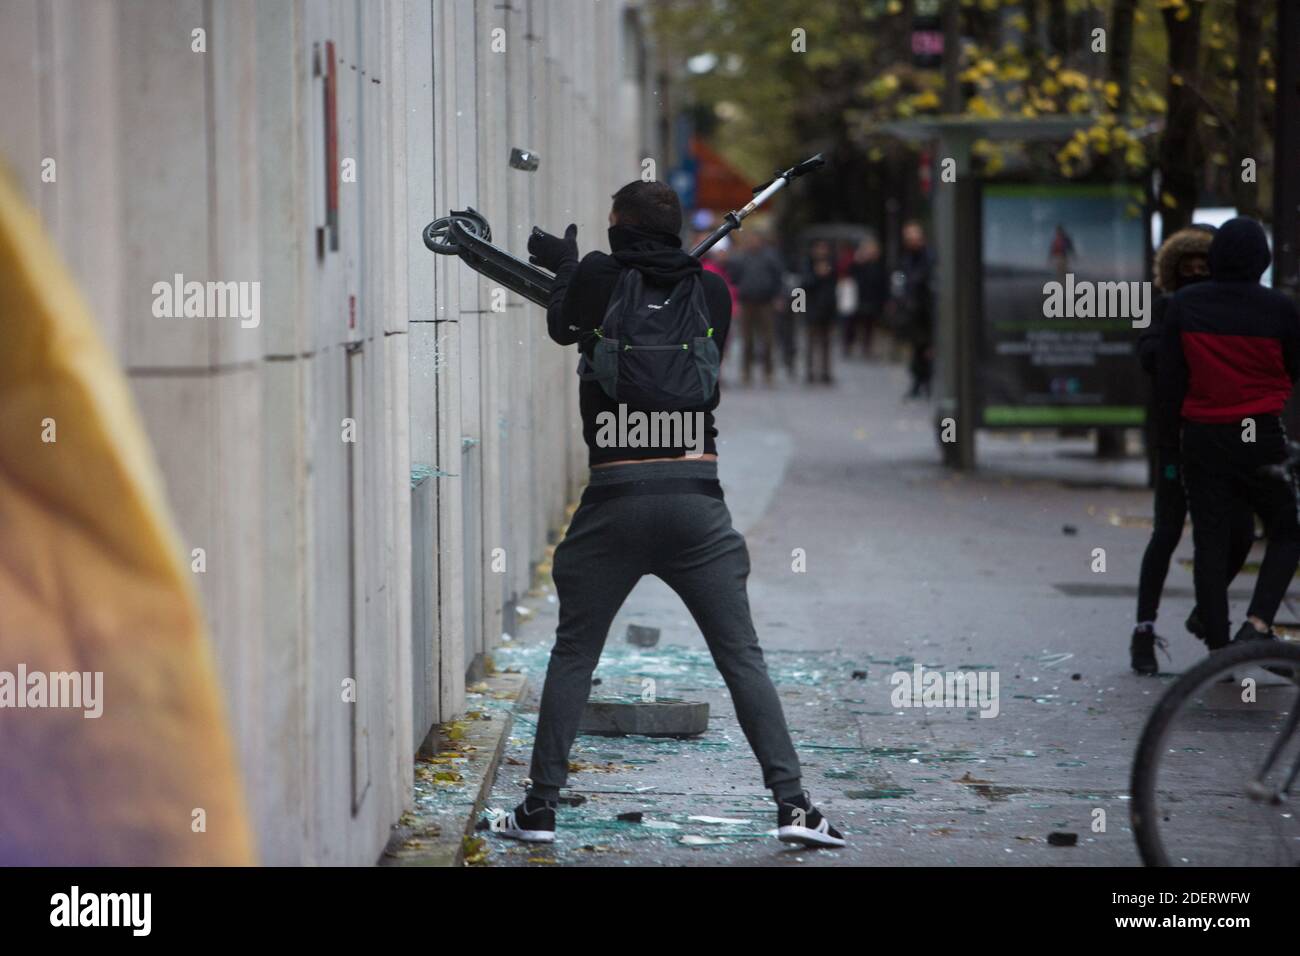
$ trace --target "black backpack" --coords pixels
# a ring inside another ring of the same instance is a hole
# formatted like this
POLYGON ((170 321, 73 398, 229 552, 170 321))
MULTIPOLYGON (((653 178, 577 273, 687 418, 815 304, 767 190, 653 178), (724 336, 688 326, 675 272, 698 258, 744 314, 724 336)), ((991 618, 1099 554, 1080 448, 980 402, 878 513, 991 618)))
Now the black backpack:
POLYGON ((647 288, 639 271, 626 268, 615 286, 589 358, 584 356, 577 370, 584 381, 596 381, 611 399, 648 412, 683 410, 711 401, 719 378, 721 356, 713 334, 703 288, 698 271, 677 283, 665 297, 663 288, 647 288))

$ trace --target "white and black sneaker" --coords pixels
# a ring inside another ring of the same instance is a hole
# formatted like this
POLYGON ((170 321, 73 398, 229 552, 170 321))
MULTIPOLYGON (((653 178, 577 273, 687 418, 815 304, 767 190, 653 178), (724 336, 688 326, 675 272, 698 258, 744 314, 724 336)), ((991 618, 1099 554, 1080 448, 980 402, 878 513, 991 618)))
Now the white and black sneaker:
POLYGON ((487 831, 497 835, 526 842, 549 843, 555 840, 556 813, 557 801, 547 801, 528 797, 511 812, 500 809, 489 809, 485 817, 476 824, 476 831, 487 831))
POLYGON ((810 848, 844 847, 846 842, 842 834, 833 827, 811 803, 806 790, 800 797, 789 800, 778 800, 778 821, 777 838, 782 842, 798 844, 810 848))

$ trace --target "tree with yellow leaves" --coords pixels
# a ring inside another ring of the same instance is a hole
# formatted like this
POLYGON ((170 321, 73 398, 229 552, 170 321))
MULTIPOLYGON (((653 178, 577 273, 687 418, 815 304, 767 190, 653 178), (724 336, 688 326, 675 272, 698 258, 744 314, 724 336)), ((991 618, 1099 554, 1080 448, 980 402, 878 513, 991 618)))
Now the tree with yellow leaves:
MULTIPOLYGON (((981 118, 1074 116, 1090 124, 1063 144, 976 144, 975 155, 985 174, 1008 168, 1067 178, 1110 179, 1142 176, 1154 165, 1160 170, 1160 203, 1168 229, 1186 224, 1200 196, 1212 191, 1230 197, 1247 213, 1266 207, 1268 118, 1262 113, 1260 90, 1271 90, 1273 65, 1260 37, 1271 35, 1271 10, 1259 0, 1210 3, 1194 0, 957 0, 962 42, 954 66, 962 115, 981 118), (1243 158, 1256 159, 1258 182, 1245 182, 1240 173, 1243 158)), ((916 67, 911 48, 914 17, 942 11, 940 0, 712 0, 659 0, 654 8, 661 49, 681 59, 711 51, 724 66, 691 79, 687 88, 725 152, 756 177, 767 177, 776 157, 819 147, 852 176, 898 176, 889 194, 905 189, 914 154, 879 130, 883 122, 942 113, 945 96, 943 72, 916 67)), ((826 195, 816 215, 864 218, 853 197, 826 195)))

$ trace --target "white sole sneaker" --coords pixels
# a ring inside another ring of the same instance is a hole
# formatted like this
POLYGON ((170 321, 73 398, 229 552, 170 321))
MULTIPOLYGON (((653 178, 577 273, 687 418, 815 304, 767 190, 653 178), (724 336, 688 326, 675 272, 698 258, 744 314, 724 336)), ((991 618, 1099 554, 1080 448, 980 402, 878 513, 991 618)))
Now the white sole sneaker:
POLYGON ((514 811, 506 811, 493 809, 488 811, 485 828, 487 832, 504 837, 525 842, 542 843, 553 843, 555 839, 555 830, 535 830, 518 827, 518 818, 514 811))
POLYGON ((511 829, 504 830, 490 831, 497 835, 525 842, 544 843, 553 843, 555 839, 554 831, 546 831, 511 829))
MULTIPOLYGON (((798 826, 790 825, 779 827, 777 831, 777 837, 781 842, 801 845, 807 847, 845 847, 847 842, 843 839, 837 838, 822 830, 798 826)), ((822 826, 828 825, 823 818, 822 826)))

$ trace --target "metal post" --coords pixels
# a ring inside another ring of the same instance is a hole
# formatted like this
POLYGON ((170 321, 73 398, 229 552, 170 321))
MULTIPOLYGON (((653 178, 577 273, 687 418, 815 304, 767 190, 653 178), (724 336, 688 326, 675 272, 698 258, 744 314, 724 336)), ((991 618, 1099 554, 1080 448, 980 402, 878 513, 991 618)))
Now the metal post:
POLYGON ((953 418, 956 441, 939 443, 945 465, 962 471, 975 468, 975 441, 974 346, 976 338, 972 322, 978 313, 973 291, 976 286, 978 238, 971 235, 969 227, 974 215, 974 198, 977 194, 970 161, 971 135, 963 129, 943 129, 938 140, 938 161, 954 159, 956 183, 936 181, 933 204, 935 240, 932 247, 942 250, 947 258, 937 261, 938 311, 934 343, 936 366, 935 433, 942 436, 945 418, 953 418))
MULTIPOLYGON (((1274 57, 1277 69, 1275 102, 1273 234, 1273 288, 1293 297, 1300 295, 1300 123, 1296 120, 1300 112, 1300 10, 1300 0, 1277 0, 1277 44, 1274 57)), ((1300 435, 1300 396, 1293 394, 1283 414, 1288 433, 1300 435)))
POLYGON ((963 107, 959 75, 960 71, 961 47, 960 6, 957 0, 945 0, 942 17, 944 39, 943 48, 943 76, 944 84, 943 107, 945 113, 950 116, 960 114, 963 107))
POLYGON ((1277 0, 1277 46, 1274 58, 1277 68, 1275 106, 1273 235, 1274 239, 1273 287, 1293 295, 1300 294, 1300 121, 1300 32, 1300 2, 1296 0, 1277 0))

